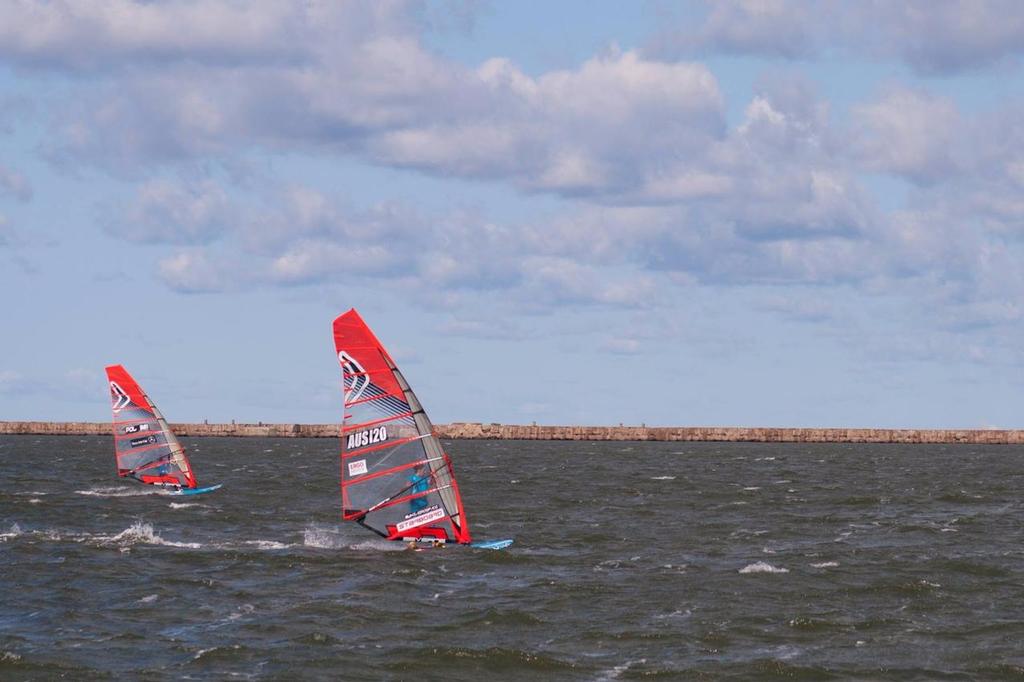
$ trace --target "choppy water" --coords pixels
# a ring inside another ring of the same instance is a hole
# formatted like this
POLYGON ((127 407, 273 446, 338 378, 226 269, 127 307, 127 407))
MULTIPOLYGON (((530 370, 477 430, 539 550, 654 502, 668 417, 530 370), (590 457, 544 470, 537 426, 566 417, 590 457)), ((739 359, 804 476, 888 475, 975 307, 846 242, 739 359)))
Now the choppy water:
POLYGON ((1022 542, 1024 449, 1017 447, 585 443, 457 441, 450 444, 474 533, 479 539, 516 536, 516 546, 503 552, 451 548, 406 552, 338 521, 336 443, 329 440, 200 439, 187 441, 201 483, 225 482, 219 493, 193 498, 167 497, 115 479, 109 439, 0 437, 0 679, 149 678, 465 679, 719 679, 755 677, 797 679, 1018 679, 1024 676, 1024 583, 1022 542))

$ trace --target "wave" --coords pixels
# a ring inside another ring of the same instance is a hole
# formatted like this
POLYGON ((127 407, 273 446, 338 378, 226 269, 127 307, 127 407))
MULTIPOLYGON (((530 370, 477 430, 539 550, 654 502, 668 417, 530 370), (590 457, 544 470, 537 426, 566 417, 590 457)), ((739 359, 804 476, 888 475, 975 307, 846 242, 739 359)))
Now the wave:
POLYGON ((668 475, 664 476, 659 476, 651 477, 650 481, 651 480, 675 480, 677 476, 671 476, 668 475))
POLYGON ((304 529, 303 534, 303 546, 310 548, 325 549, 347 549, 367 551, 403 551, 407 549, 405 543, 375 538, 361 539, 355 542, 334 528, 326 528, 314 526, 304 529))
POLYGON ((285 549, 293 546, 293 545, 271 540, 252 540, 243 542, 242 544, 253 547, 257 549, 266 550, 285 549))
POLYGON ((13 523, 7 533, 0 533, 0 542, 5 542, 9 539, 22 535, 23 531, 17 523, 13 523))
POLYGON ((315 527, 303 529, 303 546, 324 549, 338 549, 347 548, 349 544, 344 537, 334 530, 315 527))
POLYGON ((348 545, 349 549, 357 550, 384 551, 403 551, 407 550, 407 544, 400 542, 382 540, 372 540, 366 540, 348 545))
POLYGON ((635 665, 644 665, 648 661, 644 658, 629 660, 624 663, 603 671, 595 679, 599 681, 607 681, 619 679, 622 674, 627 672, 635 665))
POLYGON ((155 532, 151 524, 138 521, 114 536, 97 536, 93 538, 104 544, 116 544, 125 548, 140 544, 147 544, 196 549, 201 547, 201 543, 189 543, 169 541, 164 539, 155 532))
POLYGON ((162 490, 155 489, 115 486, 111 487, 95 488, 87 490, 79 490, 75 491, 77 494, 89 496, 108 497, 123 497, 147 495, 162 494, 162 490))
POLYGON ((788 573, 790 570, 783 567, 776 567, 766 562, 760 561, 748 565, 737 571, 742 574, 759 573, 788 573))
POLYGON ((825 568, 838 567, 840 564, 834 561, 825 561, 827 562, 812 563, 811 566, 815 568, 825 568))
POLYGON ((180 503, 172 502, 168 504, 170 509, 179 509, 193 507, 203 507, 208 508, 208 505, 200 503, 180 503))

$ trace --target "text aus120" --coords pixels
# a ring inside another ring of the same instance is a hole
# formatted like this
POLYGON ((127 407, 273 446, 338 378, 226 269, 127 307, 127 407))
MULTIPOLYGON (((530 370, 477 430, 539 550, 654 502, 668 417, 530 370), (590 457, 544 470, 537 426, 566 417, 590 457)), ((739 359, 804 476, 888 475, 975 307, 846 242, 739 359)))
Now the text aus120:
POLYGON ((386 441, 388 436, 387 431, 385 426, 379 426, 363 431, 355 433, 349 435, 346 442, 346 449, 348 450, 386 441))

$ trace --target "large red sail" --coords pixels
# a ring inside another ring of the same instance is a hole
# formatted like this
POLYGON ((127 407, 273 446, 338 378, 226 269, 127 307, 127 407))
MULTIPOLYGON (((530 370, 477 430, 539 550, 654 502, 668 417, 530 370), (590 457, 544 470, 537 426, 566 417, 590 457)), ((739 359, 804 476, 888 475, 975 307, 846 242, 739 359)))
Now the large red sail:
POLYGON ((344 415, 341 433, 341 487, 344 519, 355 521, 390 540, 427 538, 464 543, 470 543, 470 534, 450 459, 444 451, 422 406, 392 359, 356 311, 352 309, 335 320, 333 326, 336 352, 343 371, 344 395, 344 415))
POLYGON ((133 478, 147 484, 178 486, 185 488, 195 488, 197 484, 191 467, 180 444, 160 412, 134 379, 120 364, 106 367, 109 385, 113 418, 113 430, 116 462, 119 476, 133 478))

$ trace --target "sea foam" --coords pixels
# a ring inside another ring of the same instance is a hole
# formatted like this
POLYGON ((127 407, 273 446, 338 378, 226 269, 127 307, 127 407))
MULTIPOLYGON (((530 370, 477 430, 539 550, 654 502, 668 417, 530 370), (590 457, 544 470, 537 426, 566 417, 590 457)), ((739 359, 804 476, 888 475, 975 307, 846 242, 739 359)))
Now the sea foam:
POLYGON ((748 565, 737 571, 742 574, 759 573, 789 573, 788 569, 781 567, 776 567, 766 562, 759 561, 748 565))

